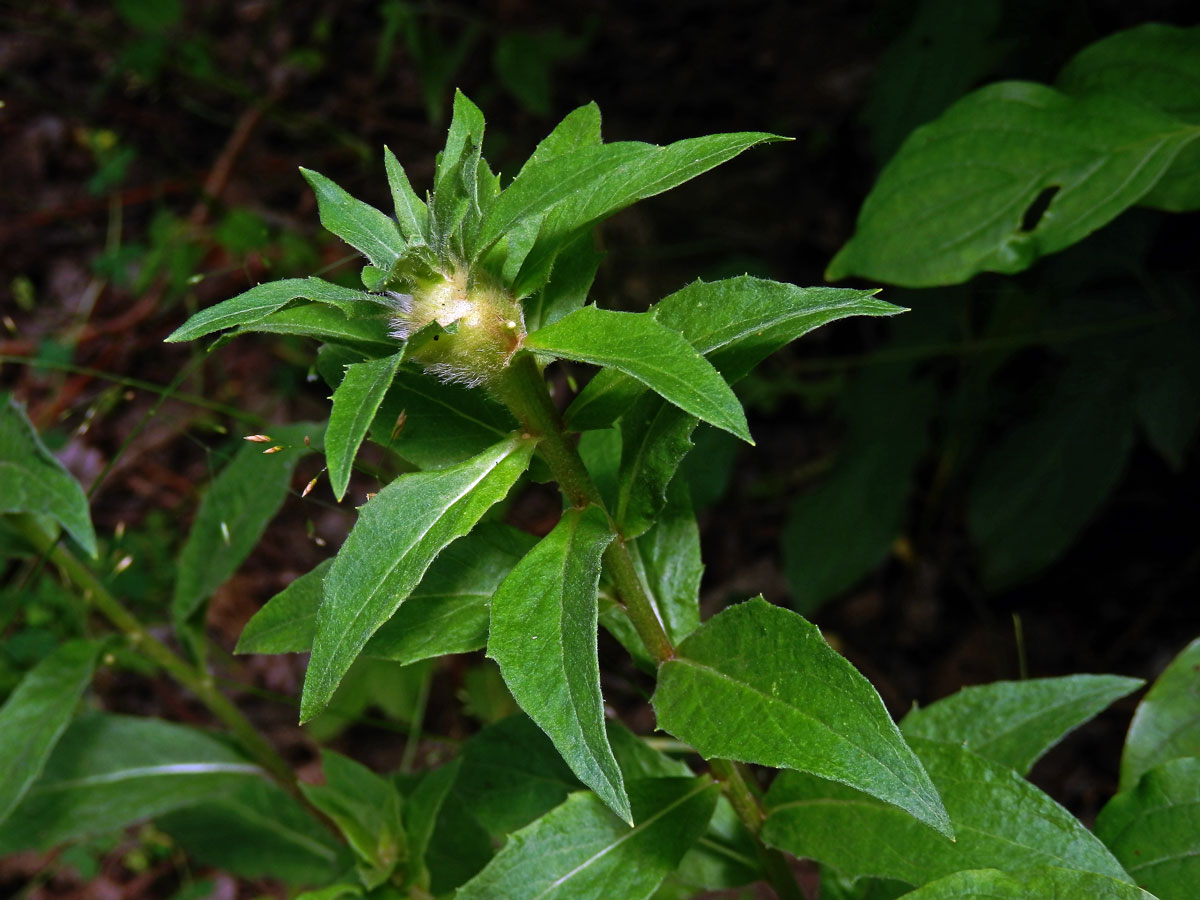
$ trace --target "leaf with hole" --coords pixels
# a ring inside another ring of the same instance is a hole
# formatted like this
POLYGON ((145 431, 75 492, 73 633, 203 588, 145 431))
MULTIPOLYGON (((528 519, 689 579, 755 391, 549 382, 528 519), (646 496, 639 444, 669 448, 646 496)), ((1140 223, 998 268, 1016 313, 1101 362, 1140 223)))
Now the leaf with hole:
POLYGON ((861 209, 855 234, 831 262, 825 276, 833 281, 851 275, 912 287, 958 284, 983 271, 1011 274, 1025 270, 1037 259, 1074 244, 1140 200, 1157 184, 1183 149, 1200 135, 1200 128, 1113 92, 1071 96, 1040 84, 1014 81, 989 85, 962 98, 938 118, 913 132, 881 173, 861 209), (1026 212, 1045 194, 1053 197, 1037 222, 1025 221, 1026 212))

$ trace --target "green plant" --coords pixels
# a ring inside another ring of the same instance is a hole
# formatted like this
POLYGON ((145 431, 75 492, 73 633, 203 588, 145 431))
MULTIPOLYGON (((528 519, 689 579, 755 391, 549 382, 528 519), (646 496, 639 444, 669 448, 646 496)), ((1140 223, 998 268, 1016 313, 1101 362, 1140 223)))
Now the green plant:
MULTIPOLYGON (((963 505, 983 588, 998 593, 1029 582, 1065 554, 1118 486, 1141 433, 1149 447, 1177 472, 1183 469, 1200 420, 1200 358, 1194 266, 1164 261, 1159 240, 1173 214, 1200 208, 1196 176, 1200 144, 1200 30, 1148 23, 1085 46, 1064 64, 1053 86, 1019 80, 987 85, 959 98, 922 90, 922 103, 955 101, 944 110, 923 106, 903 125, 914 129, 880 173, 862 206, 855 234, 829 264, 829 278, 857 276, 910 289, 893 296, 913 310, 855 376, 839 402, 849 427, 828 479, 794 501, 784 536, 784 554, 797 610, 807 614, 857 583, 886 557, 901 533, 922 547, 921 523, 957 518, 963 505), (830 504, 870 510, 868 522, 847 517, 831 529, 824 520, 830 504), (919 461, 932 458, 937 474, 912 513, 919 461)), ((891 149, 899 115, 915 112, 895 92, 949 66, 961 71, 951 82, 963 89, 998 48, 980 43, 999 13, 994 4, 971 5, 956 19, 941 0, 927 0, 896 61, 908 61, 910 70, 890 69, 874 106, 873 132, 891 149), (911 49, 924 40, 940 57, 914 62, 911 49)))
MULTIPOLYGON (((364 254, 363 291, 311 278, 267 283, 195 315, 169 338, 187 341, 220 331, 304 335, 322 341, 316 368, 334 388, 329 422, 273 426, 239 450, 205 496, 181 559, 170 613, 186 658, 162 645, 68 547, 58 529, 93 557, 98 550, 83 492, 49 454, 16 404, 0 407, 0 507, 12 545, 45 557, 144 656, 189 688, 227 727, 233 742, 190 727, 76 709, 95 666, 118 642, 101 637, 65 642, 26 674, 1 710, 0 852, 59 844, 149 817, 200 861, 315 888, 305 897, 672 898, 768 879, 782 898, 802 896, 781 849, 824 863, 828 890, 850 896, 1147 897, 1129 875, 1160 781, 1170 783, 1169 816, 1184 818, 1195 781, 1193 646, 1145 699, 1129 738, 1127 775, 1109 818, 1113 850, 1023 777, 1033 761, 1071 729, 1140 685, 1136 679, 1085 675, 971 689, 893 723, 875 690, 803 617, 756 598, 699 622, 699 536, 680 466, 700 420, 749 441, 748 423, 730 386, 771 353, 818 326, 852 315, 887 316, 902 311, 863 289, 803 288, 746 277, 689 285, 643 313, 608 311, 586 303, 598 262, 591 228, 623 207, 677 185, 775 136, 759 133, 714 135, 663 146, 602 142, 594 104, 569 114, 504 189, 480 155, 483 115, 460 93, 428 200, 420 200, 393 154, 384 152, 396 218, 355 200, 323 176, 305 170, 325 226, 364 254), (379 773, 329 750, 322 755, 325 784, 304 784, 212 683, 200 621, 211 592, 239 566, 283 500, 299 459, 323 450, 335 497, 348 494, 355 458, 368 435, 386 450, 386 472, 403 471, 368 500, 339 552, 268 602, 241 633, 239 652, 311 652, 299 712, 306 721, 327 710, 357 661, 383 659, 410 666, 434 657, 486 648, 524 715, 504 718, 467 740, 449 763, 421 772, 379 773), (596 633, 602 623, 653 679, 656 722, 696 764, 668 755, 604 714, 596 633), (511 527, 494 511, 524 479, 556 482, 564 503, 559 522, 539 539, 511 527), (561 414, 542 367, 559 360, 601 367, 561 414), (765 795, 747 764, 782 769, 765 795)), ((1189 859, 1163 877, 1165 899, 1188 877, 1189 859)), ((1158 859, 1177 851, 1148 832, 1158 859)))

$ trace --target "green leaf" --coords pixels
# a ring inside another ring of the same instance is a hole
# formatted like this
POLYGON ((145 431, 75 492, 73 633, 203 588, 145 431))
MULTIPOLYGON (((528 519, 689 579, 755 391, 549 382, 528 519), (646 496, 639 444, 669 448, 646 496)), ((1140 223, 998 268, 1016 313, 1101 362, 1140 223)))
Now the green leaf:
POLYGON ((306 798, 337 825, 359 861, 359 873, 368 889, 373 889, 386 880, 398 864, 407 859, 407 841, 402 819, 402 798, 392 783, 354 760, 324 748, 321 759, 326 783, 322 785, 301 784, 300 788, 306 798))
POLYGON ((690 900, 703 891, 725 890, 750 884, 763 878, 758 850, 753 839, 725 797, 720 796, 707 830, 686 854, 675 871, 671 873, 655 896, 656 900, 665 900, 673 894, 667 893, 673 886, 677 891, 675 898, 690 900))
POLYGON ((496 660, 506 683, 518 704, 549 736, 575 774, 621 817, 630 820, 630 809, 621 774, 605 733, 596 639, 598 601, 597 588, 603 552, 614 537, 604 512, 597 507, 568 510, 553 530, 517 564, 492 597, 488 656, 496 660))
POLYGON ((1063 553, 1087 524, 1120 477, 1133 442, 1134 428, 1124 373, 1080 362, 1063 374, 1053 396, 1036 415, 1008 431, 982 459, 969 496, 968 522, 973 539, 981 550, 983 580, 991 589, 1006 587, 1039 571, 1063 553))
MULTIPOLYGON (((659 323, 680 334, 718 369, 730 384, 747 375, 759 362, 794 340, 824 324, 855 315, 890 316, 905 310, 874 297, 877 291, 818 287, 808 288, 745 276, 711 282, 697 281, 659 301, 649 312, 659 323)), ((626 410, 645 388, 620 372, 608 370, 598 374, 568 408, 566 415, 569 426, 578 430, 607 427, 626 410)))
POLYGON ((635 538, 643 534, 653 525, 666 502, 666 492, 683 458, 693 446, 690 436, 697 423, 697 419, 653 394, 645 394, 637 399, 621 420, 622 450, 618 486, 613 514, 621 534, 627 538, 635 538))
POLYGON ((461 759, 457 759, 426 774, 407 798, 404 807, 404 825, 408 843, 408 859, 409 875, 407 881, 429 887, 429 873, 425 860, 427 851, 434 834, 440 813, 462 765, 461 759))
POLYGON ((1184 147, 1200 135, 1200 128, 1111 92, 1071 97, 1037 83, 1001 82, 968 94, 934 121, 916 130, 884 169, 861 210, 855 235, 830 264, 825 277, 833 280, 852 275, 913 287, 960 283, 983 271, 1011 274, 1028 268, 1036 259, 1072 245, 1116 216, 1152 189, 1184 147), (1023 219, 1042 194, 1056 189, 1044 214, 1028 229, 1023 219))
POLYGON ((483 221, 474 248, 478 256, 527 217, 549 213, 541 229, 537 246, 524 265, 534 269, 542 265, 539 255, 554 255, 571 236, 641 199, 664 192, 732 158, 756 144, 783 139, 766 133, 735 133, 683 140, 665 147, 633 142, 586 145, 575 151, 557 154, 543 163, 524 168, 495 203, 483 221))
POLYGON ((290 795, 276 785, 263 779, 244 779, 242 784, 216 799, 163 814, 156 819, 156 824, 176 841, 192 859, 246 878, 274 878, 291 885, 321 883, 336 877, 348 863, 344 848, 290 795))
MULTIPOLYGON (((1147 23, 1117 33, 1091 44, 1074 57, 1060 73, 1055 86, 1069 94, 1108 91, 1122 94, 1142 104, 1151 106, 1194 125, 1200 124, 1200 27, 1183 28, 1159 23, 1147 23)), ((1193 144, 1183 149, 1163 178, 1139 201, 1143 205, 1171 211, 1185 211, 1200 208, 1200 146, 1193 144)))
POLYGON ((863 373, 845 392, 843 411, 849 423, 847 435, 828 477, 792 502, 782 536, 784 567, 793 593, 793 607, 810 616, 825 603, 850 588, 887 558, 904 526, 914 471, 927 449, 929 424, 937 403, 937 392, 930 381, 914 381, 891 365, 863 373))
POLYGON ((365 255, 372 265, 385 272, 390 272, 406 249, 406 243, 399 230, 396 222, 375 208, 351 196, 339 186, 321 174, 301 167, 300 171, 316 196, 320 221, 325 228, 365 255))
POLYGON ((1038 759, 1069 732, 1090 719, 1114 702, 1138 689, 1144 683, 1139 679, 1110 675, 1076 675, 1064 677, 995 682, 966 688, 923 709, 914 708, 902 720, 901 729, 906 738, 917 737, 958 744, 980 756, 1026 775, 1038 759))
POLYGON ((906 900, 996 900, 1075 900, 1080 897, 1089 900, 1157 900, 1152 895, 1136 886, 1099 874, 1041 866, 1029 870, 1010 874, 991 869, 980 869, 957 872, 905 895, 906 900))
POLYGON ((347 366, 345 376, 332 395, 332 407, 325 437, 326 456, 334 495, 340 501, 345 494, 355 455, 373 420, 404 355, 402 350, 389 356, 347 366))
POLYGON ((385 166, 400 231, 409 245, 429 244, 429 214, 426 205, 415 193, 403 168, 391 150, 384 146, 385 166))
POLYGON ((433 834, 425 855, 425 863, 429 876, 429 891, 436 896, 443 896, 468 880, 483 868, 492 857, 494 850, 493 840, 476 819, 471 808, 453 791, 445 800, 440 810, 433 834))
POLYGON ((406 664, 433 657, 476 650, 486 646, 491 599, 507 575, 536 542, 534 536, 501 523, 488 522, 480 525, 445 549, 433 563, 419 585, 388 621, 381 626, 363 650, 364 654, 394 660, 406 664))
POLYGON ((1133 789, 1123 791, 1112 798, 1100 812, 1095 825, 1096 834, 1111 850, 1138 884, 1152 891, 1163 900, 1185 900, 1195 896, 1196 885, 1200 883, 1200 757, 1173 759, 1146 771, 1133 789))
POLYGON ((862 792, 803 773, 784 772, 774 781, 765 801, 769 812, 761 835, 768 844, 836 868, 846 876, 890 878, 917 886, 964 869, 994 868, 1017 873, 1042 864, 1093 872, 1128 882, 1128 877, 1106 848, 1079 820, 1011 769, 988 761, 960 747, 916 738, 909 741, 938 789, 958 837, 951 842, 895 809, 862 792))
POLYGON ((710 779, 646 779, 631 784, 631 798, 637 825, 631 828, 611 813, 593 793, 574 793, 564 804, 515 834, 483 871, 463 887, 456 896, 457 900, 568 900, 645 900, 705 830, 719 792, 710 779))
POLYGON ((579 309, 555 323, 528 335, 524 345, 526 349, 552 356, 614 368, 631 376, 685 411, 752 443, 740 404, 720 374, 677 332, 658 323, 650 314, 608 311, 592 306, 579 309))
MULTIPOLYGON (((501 405, 489 399, 485 392, 454 384, 447 384, 401 367, 397 372, 371 427, 372 439, 422 469, 443 468, 475 455, 503 438, 517 427, 515 420, 501 405)), ((342 347, 324 345, 319 352, 317 366, 319 372, 330 386, 336 388, 344 376, 345 366, 363 360, 361 355, 342 347)))
POLYGON ((0 708, 0 758, 5 762, 0 776, 0 822, 4 822, 42 772, 47 760, 74 713, 80 697, 90 681, 100 646, 98 642, 78 640, 62 644, 25 675, 0 708))
POLYGON ((601 115, 599 107, 594 101, 579 107, 567 114, 539 144, 518 173, 517 178, 527 182, 539 177, 538 170, 553 160, 578 150, 601 145, 601 115))
POLYGON ((666 502, 652 528, 630 545, 638 568, 650 591, 665 629, 672 642, 678 644, 700 626, 699 597, 700 585, 704 567, 701 558, 699 529, 691 506, 686 480, 677 476, 666 488, 666 502))
POLYGON ((287 496, 296 462, 321 444, 322 428, 317 423, 297 423, 270 428, 272 444, 244 443, 230 462, 214 480, 200 504, 186 543, 180 555, 172 604, 173 619, 179 626, 192 619, 205 601, 246 559, 287 496), (263 453, 274 446, 284 447, 279 452, 263 453))
POLYGON ((827 645, 815 626, 793 613, 771 605, 760 597, 722 611, 677 647, 678 656, 661 665, 653 703, 660 727, 697 749, 701 755, 801 770, 861 789, 944 834, 953 835, 949 819, 927 774, 902 738, 874 689, 850 664, 827 645))
POLYGON ((461 756, 463 764, 453 791, 470 809, 474 817, 497 840, 528 824, 563 802, 580 784, 544 732, 525 715, 514 715, 486 727, 463 745, 461 756))
POLYGON ((1145 772, 1164 762, 1181 757, 1200 757, 1200 709, 1197 705, 1197 698, 1200 694, 1200 637, 1190 643, 1170 664, 1154 683, 1137 708, 1127 736, 1120 770, 1120 787, 1123 792, 1132 789, 1145 772))
POLYGON ((358 348, 371 356, 385 356, 396 352, 398 343, 389 330, 389 319, 385 310, 379 306, 365 301, 349 305, 347 313, 327 305, 316 303, 283 309, 243 326, 226 337, 233 337, 253 332, 296 335, 358 348))
POLYGON ((871 91, 863 107, 862 120, 870 127, 872 148, 878 160, 888 159, 914 128, 932 119, 976 84, 1001 61, 1007 48, 994 34, 1001 20, 1002 4, 994 0, 979 0, 966 4, 951 0, 926 0, 916 4, 912 20, 899 35, 891 39, 875 70, 871 91))
POLYGON ((481 112, 461 91, 455 90, 452 118, 444 150, 439 154, 435 173, 434 190, 430 205, 430 228, 435 250, 443 261, 454 255, 468 255, 464 238, 459 228, 465 219, 476 224, 481 214, 477 175, 481 161, 480 156, 485 123, 481 112))
POLYGON ((179 342, 192 340, 222 329, 252 324, 284 308, 296 300, 303 299, 331 305, 345 313, 355 308, 358 303, 371 302, 370 295, 358 290, 347 288, 314 277, 279 280, 258 285, 243 293, 196 313, 166 338, 166 342, 179 342))
POLYGON ((487 509, 504 497, 528 464, 534 444, 515 435, 464 462, 439 471, 407 474, 393 481, 366 504, 327 577, 301 703, 301 721, 307 721, 326 706, 342 676, 370 638, 407 598, 439 552, 474 526, 487 509))
POLYGON ((87 497, 77 481, 43 444, 23 410, 8 393, 0 393, 0 513, 31 513, 50 516, 61 525, 89 555, 95 558, 97 554, 96 537, 91 521, 87 497))
POLYGON ((316 627, 316 615, 323 597, 324 581, 334 560, 327 559, 293 581, 255 613, 243 628, 234 651, 237 654, 269 654, 310 651, 316 627))
POLYGON ((69 725, 52 752, 40 779, 30 788, 21 804, 0 828, 0 855, 31 848, 45 849, 71 839, 108 832, 167 811, 210 800, 265 774, 223 743, 199 731, 154 719, 95 713, 79 717, 69 725))
POLYGON ((527 330, 533 331, 556 322, 585 305, 599 266, 604 254, 596 248, 594 236, 587 230, 564 246, 552 261, 554 268, 545 270, 535 281, 517 282, 512 285, 513 294, 519 298, 532 294, 524 305, 527 330))

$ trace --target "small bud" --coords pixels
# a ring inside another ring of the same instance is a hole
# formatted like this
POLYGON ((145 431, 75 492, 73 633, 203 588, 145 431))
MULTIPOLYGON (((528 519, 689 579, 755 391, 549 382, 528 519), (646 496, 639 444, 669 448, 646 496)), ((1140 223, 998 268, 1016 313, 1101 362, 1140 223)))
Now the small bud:
POLYGON ((281 451, 285 449, 283 445, 276 445, 271 447, 264 450, 263 455, 276 453, 281 451))
POLYGON ((268 435, 260 434, 252 434, 244 437, 245 441, 260 443, 267 443, 272 440, 268 435))
POLYGON ((129 568, 133 561, 132 555, 127 555, 118 561, 114 568, 113 573, 114 575, 119 574, 129 568))

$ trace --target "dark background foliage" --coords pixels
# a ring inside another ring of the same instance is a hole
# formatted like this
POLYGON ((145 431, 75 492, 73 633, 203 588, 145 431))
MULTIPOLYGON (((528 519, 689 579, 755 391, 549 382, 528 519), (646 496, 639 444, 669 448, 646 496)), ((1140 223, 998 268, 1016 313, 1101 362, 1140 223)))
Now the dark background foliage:
MULTIPOLYGON (((487 159, 508 175, 565 112, 592 99, 601 105, 606 139, 664 142, 716 131, 771 130, 796 140, 754 150, 688 186, 619 214, 597 237, 607 254, 593 299, 608 307, 639 309, 690 281, 748 272, 799 284, 819 284, 881 165, 908 132, 971 88, 1002 77, 1049 81, 1074 52, 1109 33, 1147 21, 1196 24, 1191 2, 846 2, 536 3, 276 2, 197 3, 123 0, 110 4, 30 3, 0 5, 0 388, 14 390, 49 443, 90 490, 112 587, 152 619, 166 610, 173 561, 203 488, 244 434, 327 414, 326 388, 310 376, 312 347, 285 339, 249 338, 208 357, 201 348, 161 342, 188 314, 272 277, 316 273, 352 284, 357 267, 347 248, 322 231, 297 165, 315 168, 374 205, 388 208, 380 148, 390 145, 419 189, 427 188, 456 85, 480 105, 488 119, 487 159)), ((758 593, 807 613, 876 686, 895 713, 972 683, 1030 675, 1105 672, 1151 677, 1199 630, 1200 460, 1190 435, 1200 408, 1189 315, 1197 295, 1197 217, 1131 211, 1085 243, 1015 278, 983 276, 960 288, 883 293, 913 311, 897 322, 845 321, 788 348, 742 387, 758 448, 739 450, 709 437, 690 461, 694 493, 704 502, 705 614, 758 593), (1079 505, 1079 529, 1023 520, 1018 530, 1049 533, 1047 558, 997 575, 969 515, 980 478, 1018 489, 1036 474, 1088 471, 1100 458, 1116 461, 1063 503, 1079 505), (1143 429, 1111 453, 1101 426, 1122 415, 1127 391, 1100 375, 1160 359, 1169 439, 1143 429), (989 472, 986 453, 1036 418, 1074 372, 1084 373, 1032 447, 989 472), (833 568, 819 590, 806 578, 833 568)), ((366 492, 377 489, 369 452, 344 505, 334 504, 326 481, 301 499, 315 463, 297 473, 294 494, 246 567, 218 593, 207 624, 219 645, 230 649, 243 622, 263 601, 336 548, 366 492)), ((1040 764, 1033 778, 1086 820, 1111 792, 1131 700, 1079 732, 1040 764)), ((419 750, 427 758, 508 708, 490 671, 474 658, 445 660, 434 677, 419 750)), ((276 657, 220 662, 242 704, 300 766, 312 760, 312 738, 294 725, 300 661, 276 657)), ((0 687, 5 689, 73 627, 52 580, 4 589, 0 687)), ((393 767, 400 760, 414 701, 404 689, 370 692, 326 733, 364 762, 393 767)), ((121 896, 170 895, 179 861, 145 836, 68 861, 121 896)), ((96 681, 106 708, 188 720, 202 715, 164 679, 147 680, 117 665, 96 681)), ((615 645, 602 644, 606 698, 635 729, 653 729, 641 682, 615 645)), ((543 533, 558 514, 555 496, 534 491, 512 505, 510 520, 543 533)), ((51 869, 25 859, 0 869, 6 885, 51 869)), ((36 882, 44 896, 82 895, 69 877, 36 882)), ((217 879, 228 896, 253 889, 217 879)))

